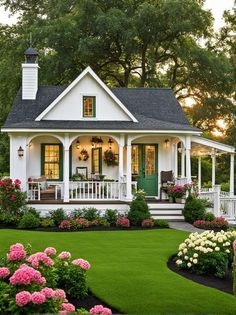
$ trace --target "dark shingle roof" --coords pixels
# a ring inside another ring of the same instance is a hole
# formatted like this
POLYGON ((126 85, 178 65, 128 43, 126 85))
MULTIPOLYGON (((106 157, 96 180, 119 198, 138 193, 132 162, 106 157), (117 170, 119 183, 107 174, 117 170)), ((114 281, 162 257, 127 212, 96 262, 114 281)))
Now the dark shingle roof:
POLYGON ((176 99, 171 89, 137 88, 119 88, 111 89, 112 91, 135 117, 138 121, 138 123, 130 121, 100 121, 57 121, 49 120, 35 121, 36 117, 51 104, 53 100, 63 92, 66 86, 43 86, 38 89, 36 100, 22 100, 21 94, 21 88, 18 92, 11 111, 3 127, 6 128, 22 128, 69 129, 110 129, 153 130, 176 130, 199 131, 199 129, 192 127, 189 123, 180 105, 176 99))

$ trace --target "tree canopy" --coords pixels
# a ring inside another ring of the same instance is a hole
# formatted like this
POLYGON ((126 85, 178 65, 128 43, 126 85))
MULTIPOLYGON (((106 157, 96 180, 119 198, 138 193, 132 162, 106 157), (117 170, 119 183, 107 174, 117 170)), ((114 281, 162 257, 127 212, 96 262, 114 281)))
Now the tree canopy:
MULTIPOLYGON (((213 18, 211 12, 203 9, 204 0, 119 0, 45 0, 41 1, 31 0, 0 0, 0 4, 4 5, 10 12, 19 14, 18 22, 14 26, 0 25, 0 95, 1 125, 5 119, 16 93, 21 83, 21 71, 20 66, 23 60, 23 53, 28 44, 29 33, 32 32, 34 47, 39 51, 40 73, 40 84, 68 84, 89 64, 109 86, 138 87, 171 87, 182 105, 186 105, 186 100, 190 98, 194 102, 194 106, 185 108, 193 124, 208 132, 214 130, 217 119, 224 119, 227 123, 227 134, 229 143, 234 143, 236 137, 235 116, 235 43, 230 34, 235 30, 235 15, 230 11, 225 13, 226 24, 219 34, 215 34, 213 28, 213 18)), ((4 168, 2 163, 0 159, 0 169, 4 168)))

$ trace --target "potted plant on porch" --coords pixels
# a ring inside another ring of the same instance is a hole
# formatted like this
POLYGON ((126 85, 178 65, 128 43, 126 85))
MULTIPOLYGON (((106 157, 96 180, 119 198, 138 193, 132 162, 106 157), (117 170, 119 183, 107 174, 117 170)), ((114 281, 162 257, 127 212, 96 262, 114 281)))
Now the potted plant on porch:
POLYGON ((186 193, 186 187, 184 186, 178 185, 174 185, 176 186, 171 186, 168 192, 169 201, 171 202, 178 203, 183 203, 183 197, 185 197, 186 193))

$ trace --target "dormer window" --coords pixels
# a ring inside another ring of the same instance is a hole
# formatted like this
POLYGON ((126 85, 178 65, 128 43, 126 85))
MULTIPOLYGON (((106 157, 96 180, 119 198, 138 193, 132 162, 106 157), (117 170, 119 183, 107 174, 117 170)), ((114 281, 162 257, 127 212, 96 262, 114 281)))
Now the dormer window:
POLYGON ((83 96, 83 117, 86 118, 92 118, 96 117, 96 100, 95 96, 83 96))

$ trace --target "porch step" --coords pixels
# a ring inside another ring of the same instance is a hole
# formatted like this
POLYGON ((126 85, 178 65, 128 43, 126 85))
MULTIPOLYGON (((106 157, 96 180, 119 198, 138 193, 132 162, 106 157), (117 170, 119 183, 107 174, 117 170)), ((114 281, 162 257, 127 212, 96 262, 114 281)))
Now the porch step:
POLYGON ((183 205, 179 205, 176 207, 176 204, 172 204, 175 205, 164 209, 160 209, 162 206, 158 207, 159 209, 150 209, 151 215, 153 219, 164 219, 174 221, 184 221, 184 217, 182 214, 183 205))

